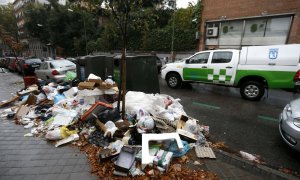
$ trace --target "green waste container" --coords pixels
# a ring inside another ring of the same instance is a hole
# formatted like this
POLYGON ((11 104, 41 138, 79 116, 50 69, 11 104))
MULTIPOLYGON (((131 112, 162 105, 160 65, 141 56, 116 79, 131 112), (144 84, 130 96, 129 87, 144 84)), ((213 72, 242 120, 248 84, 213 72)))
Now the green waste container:
POLYGON ((102 79, 106 79, 108 75, 113 75, 113 57, 111 56, 97 55, 99 56, 87 56, 79 58, 76 63, 77 72, 77 76, 79 80, 84 81, 88 78, 89 74, 94 74, 102 78, 102 79))
MULTIPOLYGON (((146 93, 160 93, 158 78, 157 66, 156 63, 157 58, 156 56, 148 55, 137 55, 133 56, 127 56, 126 59, 126 87, 127 91, 140 91, 146 93)), ((118 57, 114 59, 114 79, 118 84, 120 89, 121 67, 121 58, 119 55, 118 57)))

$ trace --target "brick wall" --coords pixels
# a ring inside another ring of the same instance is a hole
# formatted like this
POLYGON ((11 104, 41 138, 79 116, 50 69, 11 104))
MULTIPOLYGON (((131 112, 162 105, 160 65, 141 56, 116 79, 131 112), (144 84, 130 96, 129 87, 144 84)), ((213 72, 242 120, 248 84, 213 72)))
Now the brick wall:
POLYGON ((276 14, 289 13, 293 13, 295 14, 293 22, 289 36, 288 43, 300 43, 300 0, 202 0, 204 7, 202 17, 202 22, 200 30, 202 36, 200 40, 199 46, 199 50, 203 50, 205 42, 203 34, 205 34, 205 21, 212 20, 218 20, 222 16, 226 16, 227 19, 239 18, 253 16, 260 16, 262 12, 267 12, 268 15, 276 14))

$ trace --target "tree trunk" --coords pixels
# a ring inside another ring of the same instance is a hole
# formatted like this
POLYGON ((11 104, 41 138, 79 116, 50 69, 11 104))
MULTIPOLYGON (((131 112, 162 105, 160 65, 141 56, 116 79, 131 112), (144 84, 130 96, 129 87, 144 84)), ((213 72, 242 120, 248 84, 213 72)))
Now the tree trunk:
POLYGON ((126 53, 126 48, 123 48, 122 50, 121 67, 122 68, 121 71, 121 93, 122 99, 121 97, 122 101, 122 119, 125 120, 125 112, 126 114, 125 107, 125 103, 126 87, 126 55, 125 57, 126 53))

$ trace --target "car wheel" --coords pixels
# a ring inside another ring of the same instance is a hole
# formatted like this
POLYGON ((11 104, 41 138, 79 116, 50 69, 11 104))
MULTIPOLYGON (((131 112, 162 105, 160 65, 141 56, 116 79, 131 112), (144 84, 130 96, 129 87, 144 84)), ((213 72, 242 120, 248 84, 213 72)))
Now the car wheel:
POLYGON ((182 81, 180 76, 178 74, 172 73, 168 75, 167 76, 167 80, 166 78, 167 84, 168 86, 172 88, 178 88, 180 86, 182 81))
POLYGON ((256 81, 248 81, 244 83, 243 83, 241 87, 240 88, 240 93, 243 98, 249 100, 253 101, 257 101, 261 99, 261 98, 264 94, 265 89, 263 83, 256 81))

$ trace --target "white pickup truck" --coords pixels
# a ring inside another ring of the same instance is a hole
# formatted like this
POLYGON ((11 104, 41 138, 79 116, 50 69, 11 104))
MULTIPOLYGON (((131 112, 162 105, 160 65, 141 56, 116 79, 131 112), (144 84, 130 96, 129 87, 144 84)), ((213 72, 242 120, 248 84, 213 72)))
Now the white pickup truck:
POLYGON ((256 46, 243 47, 241 50, 229 49, 211 50, 199 52, 184 60, 178 62, 166 64, 162 68, 161 75, 163 79, 165 79, 169 87, 174 88, 180 87, 183 82, 197 82, 221 85, 241 88, 240 89, 240 93, 242 97, 248 100, 260 100, 264 93, 266 88, 283 89, 293 89, 300 85, 300 44, 292 44, 288 45, 256 46))

